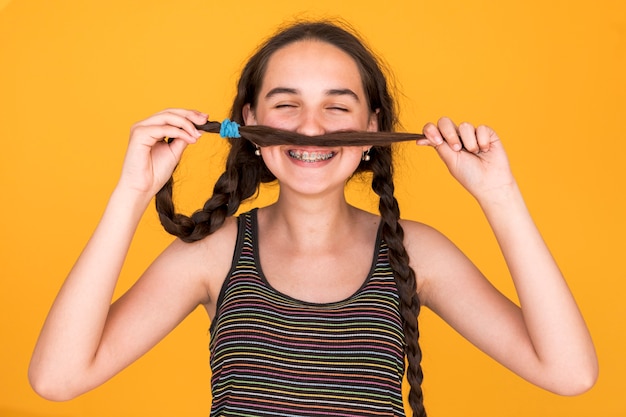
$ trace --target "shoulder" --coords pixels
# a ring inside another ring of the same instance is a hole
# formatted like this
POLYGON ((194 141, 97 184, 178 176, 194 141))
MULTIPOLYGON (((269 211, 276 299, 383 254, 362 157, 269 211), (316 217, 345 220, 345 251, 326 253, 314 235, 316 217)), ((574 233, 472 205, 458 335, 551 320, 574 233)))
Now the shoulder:
POLYGON ((423 303, 428 305, 433 292, 441 290, 442 286, 470 271, 474 272, 474 266, 458 247, 443 234, 434 228, 423 223, 407 220, 400 220, 405 233, 404 244, 410 259, 410 265, 416 273, 418 292, 423 303))
POLYGON ((435 252, 451 243, 447 237, 434 228, 426 224, 420 222, 403 219, 399 221, 405 233, 404 243, 407 251, 411 252, 415 251, 417 256, 421 252, 427 252, 425 253, 435 252))
POLYGON ((177 239, 162 253, 161 257, 171 261, 172 265, 190 279, 199 281, 206 290, 205 306, 209 309, 216 302, 223 283, 231 267, 238 236, 238 217, 228 217, 221 228, 199 241, 187 243, 177 239))
POLYGON ((444 235, 436 229, 423 223, 409 220, 401 220, 400 222, 404 231, 404 245, 411 258, 411 263, 414 268, 423 269, 448 255, 450 251, 456 250, 454 244, 444 235))

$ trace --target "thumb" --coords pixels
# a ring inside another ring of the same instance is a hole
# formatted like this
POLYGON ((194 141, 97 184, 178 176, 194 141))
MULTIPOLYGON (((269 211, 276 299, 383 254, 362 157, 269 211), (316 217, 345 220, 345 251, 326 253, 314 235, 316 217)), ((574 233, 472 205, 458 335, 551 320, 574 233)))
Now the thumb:
POLYGON ((170 152, 171 152, 178 162, 181 158, 184 151, 187 148, 188 144, 186 141, 182 140, 174 140, 169 143, 168 144, 170 152))

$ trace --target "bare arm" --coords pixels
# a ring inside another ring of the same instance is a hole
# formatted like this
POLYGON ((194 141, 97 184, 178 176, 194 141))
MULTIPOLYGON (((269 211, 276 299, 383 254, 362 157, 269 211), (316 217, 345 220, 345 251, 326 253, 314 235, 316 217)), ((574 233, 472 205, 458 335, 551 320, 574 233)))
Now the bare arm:
POLYGON ((593 385, 597 377, 597 360, 594 347, 586 325, 565 280, 530 215, 508 166, 505 153, 498 138, 492 130, 484 126, 477 128, 464 124, 457 129, 448 119, 441 119, 439 126, 427 125, 424 130, 430 141, 422 143, 434 146, 452 173, 479 202, 495 234, 514 283, 520 303, 520 308, 507 299, 491 285, 465 256, 444 237, 432 230, 422 231, 423 236, 411 243, 420 249, 422 262, 415 266, 423 281, 420 285, 420 295, 425 305, 432 309, 475 345, 524 378, 550 391, 567 395, 582 393, 593 385), (458 149, 462 142, 464 149, 458 149))
POLYGON ((198 138, 192 123, 201 123, 206 120, 206 116, 188 110, 169 110, 149 118, 133 127, 121 178, 94 233, 64 283, 48 315, 33 354, 29 370, 29 377, 34 388, 40 395, 53 400, 69 399, 100 384, 122 369, 155 344, 199 304, 208 302, 208 291, 202 276, 189 259, 198 260, 201 244, 187 245, 177 241, 167 249, 121 299, 111 305, 114 290, 135 231, 141 217, 152 197, 171 174, 186 146, 198 138), (164 135, 178 139, 169 144, 162 141, 164 135))

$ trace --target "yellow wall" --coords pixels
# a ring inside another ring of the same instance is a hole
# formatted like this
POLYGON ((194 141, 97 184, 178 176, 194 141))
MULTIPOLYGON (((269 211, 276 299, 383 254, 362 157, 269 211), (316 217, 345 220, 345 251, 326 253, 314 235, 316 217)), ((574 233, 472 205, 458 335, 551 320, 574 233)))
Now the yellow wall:
MULTIPOLYGON (((626 4, 621 0, 569 1, 434 0, 378 1, 357 0, 203 1, 199 0, 83 1, 5 0, 0 2, 0 266, 0 416, 207 416, 209 408, 208 321, 200 310, 148 355, 102 387, 71 402, 54 404, 38 398, 29 388, 25 370, 41 324, 59 286, 93 228, 117 178, 131 123, 165 107, 178 106, 207 110, 218 120, 226 115, 238 69, 253 47, 282 21, 297 16, 342 16, 354 24, 394 69, 402 97, 404 128, 414 131, 442 115, 493 125, 503 138, 529 206, 569 280, 595 338, 601 362, 601 375, 596 388, 581 397, 562 398, 532 387, 476 351, 427 311, 422 318, 426 402, 431 416, 625 416, 626 407, 622 391, 626 369, 624 236, 626 232, 624 141, 626 105, 626 4)), ((432 150, 403 144, 398 191, 404 216, 430 223, 454 239, 507 294, 512 293, 493 240, 474 202, 451 180, 432 150)), ((194 208, 207 196, 202 187, 212 182, 224 158, 218 138, 207 136, 187 157, 182 173, 186 207, 194 208)), ((119 286, 125 289, 170 239, 162 232, 152 211, 146 214, 119 286)))

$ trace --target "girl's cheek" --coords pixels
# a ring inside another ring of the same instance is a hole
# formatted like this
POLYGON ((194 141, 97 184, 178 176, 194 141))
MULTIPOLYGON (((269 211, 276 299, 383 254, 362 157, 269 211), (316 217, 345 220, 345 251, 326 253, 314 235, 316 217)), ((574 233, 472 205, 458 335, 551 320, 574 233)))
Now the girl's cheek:
POLYGON ((260 125, 268 126, 279 129, 286 130, 294 130, 297 128, 297 124, 296 120, 292 117, 287 117, 284 115, 266 114, 262 114, 257 117, 257 123, 260 125))

